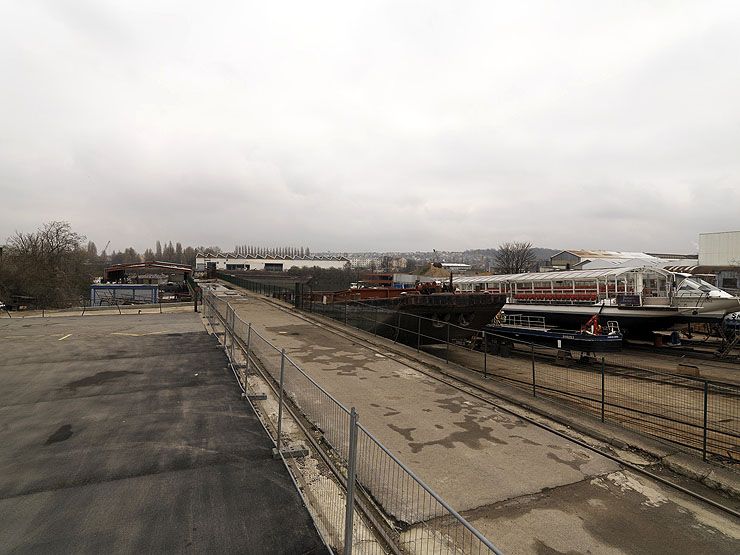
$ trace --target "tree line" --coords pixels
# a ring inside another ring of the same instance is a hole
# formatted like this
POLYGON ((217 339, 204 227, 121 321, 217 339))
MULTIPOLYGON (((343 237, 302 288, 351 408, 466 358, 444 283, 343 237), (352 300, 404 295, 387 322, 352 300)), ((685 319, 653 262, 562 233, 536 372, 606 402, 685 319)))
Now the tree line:
MULTIPOLYGON (((314 291, 335 291, 349 288, 352 283, 360 282, 361 270, 347 266, 343 268, 329 268, 325 269, 316 267, 293 267, 287 270, 288 275, 305 278, 311 278, 307 285, 314 291)), ((511 274, 528 272, 536 269, 536 257, 531 244, 526 242, 508 242, 500 245, 495 251, 495 269, 498 274, 511 274)), ((409 268, 410 273, 419 273, 424 268, 409 268)))
POLYGON ((17 232, 9 238, 0 255, 0 300, 8 304, 17 304, 40 308, 61 307, 79 305, 81 299, 89 296, 89 286, 96 274, 97 270, 84 243, 85 237, 73 231, 67 222, 51 222, 41 226, 37 231, 28 233, 17 232))
POLYGON ((9 304, 20 304, 33 307, 56 308, 78 306, 89 297, 89 287, 96 277, 102 277, 105 267, 112 264, 162 261, 194 266, 197 250, 207 250, 216 253, 220 252, 219 247, 183 247, 181 243, 155 241, 154 248, 148 248, 141 254, 131 247, 108 254, 105 249, 99 253, 96 244, 73 230, 69 222, 53 221, 42 225, 34 232, 15 232, 0 249, 0 301, 9 304))
MULTIPOLYGON (((112 264, 163 261, 194 266, 197 251, 208 251, 218 255, 222 250, 214 246, 183 247, 181 243, 156 241, 154 247, 139 253, 132 247, 108 254, 105 249, 99 253, 96 244, 73 230, 68 222, 55 221, 44 224, 33 232, 15 232, 0 251, 0 301, 43 307, 55 307, 76 306, 89 297, 89 287, 95 278, 102 276, 105 266, 112 264)), ((531 243, 503 243, 495 252, 496 272, 501 273, 519 273, 534 270, 535 258, 531 243)), ((349 268, 323 271, 313 268, 293 268, 288 272, 300 275, 313 275, 313 288, 321 289, 345 288, 358 279, 357 272, 349 268)), ((308 249, 286 247, 278 250, 288 256, 309 255, 308 249)), ((247 252, 261 252, 255 247, 246 247, 247 252)))
MULTIPOLYGON (((177 263, 192 266, 195 264, 196 252, 205 248, 188 246, 183 248, 181 243, 177 242, 173 245, 172 241, 163 244, 161 241, 157 240, 153 249, 149 248, 145 249, 142 253, 137 252, 133 247, 129 247, 120 252, 113 251, 109 256, 104 250, 99 257, 109 264, 117 264, 159 261, 177 263)), ((97 248, 94 242, 89 242, 87 248, 93 257, 97 255, 97 248)), ((213 251, 214 247, 207 247, 213 251)))

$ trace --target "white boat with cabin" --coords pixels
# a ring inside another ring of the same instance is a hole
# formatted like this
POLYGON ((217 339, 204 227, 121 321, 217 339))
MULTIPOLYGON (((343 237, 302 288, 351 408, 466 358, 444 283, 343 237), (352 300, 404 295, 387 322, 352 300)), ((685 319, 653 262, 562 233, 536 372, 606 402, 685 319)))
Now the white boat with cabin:
POLYGON ((654 330, 666 329, 677 323, 691 321, 720 322, 726 315, 740 310, 740 299, 698 278, 685 274, 675 273, 655 267, 560 271, 481 276, 458 276, 452 281, 460 291, 487 291, 507 294, 507 302, 503 309, 505 313, 545 317, 549 324, 560 326, 581 326, 593 315, 618 322, 622 331, 635 335, 654 330))

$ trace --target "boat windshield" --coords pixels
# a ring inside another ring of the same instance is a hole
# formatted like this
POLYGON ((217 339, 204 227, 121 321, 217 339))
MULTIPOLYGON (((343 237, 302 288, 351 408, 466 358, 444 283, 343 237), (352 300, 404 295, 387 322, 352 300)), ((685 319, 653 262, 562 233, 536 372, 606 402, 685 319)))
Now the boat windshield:
POLYGON ((713 296, 720 295, 727 295, 727 293, 711 284, 697 277, 689 277, 684 279, 677 291, 678 296, 686 296, 706 294, 713 296))

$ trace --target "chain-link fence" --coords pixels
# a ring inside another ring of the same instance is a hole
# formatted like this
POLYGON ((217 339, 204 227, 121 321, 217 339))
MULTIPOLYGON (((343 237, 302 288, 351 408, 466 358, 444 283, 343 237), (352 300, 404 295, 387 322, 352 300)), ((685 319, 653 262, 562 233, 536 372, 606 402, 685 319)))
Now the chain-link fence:
POLYGON ((203 296, 203 311, 212 328, 222 341, 237 372, 242 387, 246 390, 250 368, 259 368, 278 393, 275 441, 277 453, 282 454, 288 437, 282 425, 288 425, 283 410, 289 407, 310 423, 318 442, 330 453, 337 480, 317 477, 315 466, 298 463, 290 467, 301 474, 301 481, 305 484, 304 493, 310 500, 314 518, 333 549, 345 553, 390 553, 477 554, 500 553, 491 542, 476 530, 358 422, 359 417, 353 409, 349 410, 300 368, 289 356, 267 340, 250 324, 243 321, 227 299, 205 289, 203 296))
POLYGON ((276 298, 293 303, 299 303, 302 298, 302 290, 301 285, 291 282, 286 284, 285 280, 273 279, 263 277, 258 280, 248 279, 240 275, 221 272, 216 272, 216 277, 220 279, 256 293, 276 298))
POLYGON ((305 310, 331 318, 344 324, 392 339, 476 371, 488 377, 504 380, 537 395, 552 398, 598 416, 601 420, 617 423, 626 428, 674 443, 726 463, 736 462, 740 457, 740 386, 636 367, 615 353, 574 359, 563 349, 551 348, 497 334, 495 330, 475 332, 453 323, 388 309, 371 302, 354 301, 325 303, 320 295, 305 297, 302 305, 305 310), (466 340, 450 340, 467 334, 466 340))

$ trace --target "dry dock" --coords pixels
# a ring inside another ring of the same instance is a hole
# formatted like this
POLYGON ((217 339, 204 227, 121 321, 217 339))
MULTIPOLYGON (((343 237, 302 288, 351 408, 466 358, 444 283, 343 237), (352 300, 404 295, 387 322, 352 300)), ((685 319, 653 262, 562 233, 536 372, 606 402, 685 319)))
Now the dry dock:
POLYGON ((278 347, 282 347, 311 377, 344 404, 357 407, 363 424, 442 496, 506 553, 672 553, 693 552, 736 553, 740 548, 740 528, 735 518, 643 476, 632 473, 613 461, 514 416, 409 367, 398 352, 386 352, 332 332, 250 294, 229 298, 238 315, 278 347))

